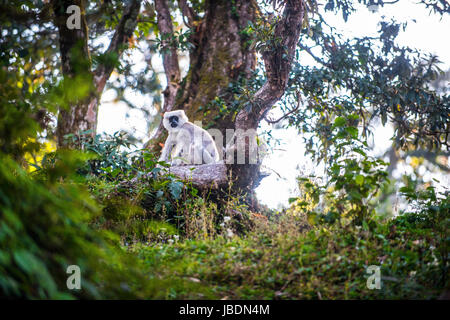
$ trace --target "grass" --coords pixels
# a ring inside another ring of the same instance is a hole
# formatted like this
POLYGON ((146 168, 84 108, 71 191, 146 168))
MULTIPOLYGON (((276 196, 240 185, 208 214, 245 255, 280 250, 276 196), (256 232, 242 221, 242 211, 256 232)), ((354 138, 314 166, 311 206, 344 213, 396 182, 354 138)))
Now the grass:
POLYGON ((255 228, 243 236, 234 236, 230 238, 225 235, 220 235, 214 239, 196 240, 188 239, 171 243, 160 243, 148 245, 138 243, 129 248, 160 281, 166 281, 165 298, 180 299, 203 299, 207 298, 224 299, 400 299, 404 298, 419 299, 437 298, 445 288, 445 282, 440 281, 443 271, 433 256, 438 253, 424 253, 424 246, 429 245, 423 233, 404 233, 401 228, 394 228, 388 223, 378 225, 375 230, 367 230, 349 225, 342 227, 309 226, 298 217, 286 216, 269 219, 255 218, 255 228), (382 286, 380 290, 369 290, 366 284, 369 274, 365 271, 369 265, 381 266, 382 286), (173 281, 184 285, 170 286, 173 281))

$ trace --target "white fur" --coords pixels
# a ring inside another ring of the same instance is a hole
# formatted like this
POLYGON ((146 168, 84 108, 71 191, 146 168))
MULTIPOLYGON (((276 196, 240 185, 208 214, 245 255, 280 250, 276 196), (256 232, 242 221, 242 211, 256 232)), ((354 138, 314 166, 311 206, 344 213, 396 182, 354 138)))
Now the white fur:
POLYGON ((183 110, 177 110, 175 111, 165 112, 163 120, 163 125, 169 133, 164 145, 159 161, 169 162, 169 157, 171 165, 196 164, 214 163, 219 161, 219 154, 214 141, 210 134, 205 130, 189 121, 183 110), (178 125, 172 128, 169 118, 174 116, 178 117, 178 125))

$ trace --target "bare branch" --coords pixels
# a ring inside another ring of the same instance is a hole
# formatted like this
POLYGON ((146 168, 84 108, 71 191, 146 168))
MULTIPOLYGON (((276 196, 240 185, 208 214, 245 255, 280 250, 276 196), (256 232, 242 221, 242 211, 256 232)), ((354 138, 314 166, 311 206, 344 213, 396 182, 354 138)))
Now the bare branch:
MULTIPOLYGON (((141 4, 141 0, 131 0, 128 6, 125 8, 120 21, 116 28, 115 32, 112 38, 109 46, 105 53, 107 55, 111 54, 111 55, 115 54, 118 59, 127 47, 129 39, 132 36, 137 24, 137 17, 139 13, 141 4)), ((114 64, 100 64, 95 72, 95 85, 98 93, 101 93, 114 68, 114 64)))
MULTIPOLYGON (((159 172, 160 175, 164 175, 168 173, 172 174, 183 180, 189 181, 193 185, 198 188, 203 190, 218 189, 227 185, 228 181, 227 169, 225 163, 213 163, 211 164, 196 165, 176 166, 172 166, 159 172)), ((133 185, 141 183, 138 177, 130 181, 133 185)), ((150 176, 153 174, 150 173, 145 176, 150 176)))
POLYGON ((227 170, 225 164, 221 163, 214 163, 212 164, 197 165, 183 166, 173 166, 169 168, 169 172, 183 179, 192 181, 195 186, 201 189, 216 189, 222 186, 225 186, 228 182, 227 170))
MULTIPOLYGON (((172 110, 175 104, 175 100, 181 78, 178 60, 177 48, 163 43, 164 49, 162 53, 163 59, 163 64, 167 81, 167 88, 163 91, 164 97, 164 103, 162 112, 164 112, 172 110)), ((173 25, 167 0, 155 0, 155 8, 157 12, 157 23, 160 34, 173 35, 173 25)), ((150 148, 153 140, 157 139, 163 135, 164 129, 161 121, 155 133, 151 139, 145 143, 144 148, 150 148)))
POLYGON ((195 20, 195 13, 191 7, 190 8, 186 1, 187 0, 178 0, 179 7, 182 13, 183 17, 187 19, 187 21, 186 21, 183 19, 186 25, 190 28, 192 27, 195 20))
POLYGON ((299 44, 299 48, 306 51, 315 61, 321 64, 326 67, 330 67, 330 65, 328 64, 323 60, 315 55, 310 48, 301 44, 299 44))
POLYGON ((295 51, 299 37, 305 11, 305 5, 303 0, 287 0, 284 9, 283 16, 275 26, 274 35, 275 42, 274 47, 262 53, 266 71, 267 80, 261 88, 256 93, 253 99, 251 108, 244 108, 240 110, 236 118, 236 128, 245 129, 256 128, 259 122, 276 101, 280 99, 284 93, 288 80, 295 51))
POLYGON ((291 114, 295 112, 300 109, 302 100, 300 95, 298 92, 297 99, 297 105, 294 109, 290 110, 290 111, 279 118, 280 119, 275 120, 271 120, 266 117, 264 117, 264 121, 265 119, 268 123, 273 124, 277 123, 289 116, 291 114))
MULTIPOLYGON (((178 61, 177 48, 163 43, 163 52, 163 64, 167 81, 167 86, 163 93, 164 93, 164 102, 163 111, 170 111, 173 107, 175 103, 175 99, 181 76, 178 61)), ((172 20, 167 0, 155 0, 155 8, 157 12, 157 24, 161 35, 173 35, 173 29, 172 20)))

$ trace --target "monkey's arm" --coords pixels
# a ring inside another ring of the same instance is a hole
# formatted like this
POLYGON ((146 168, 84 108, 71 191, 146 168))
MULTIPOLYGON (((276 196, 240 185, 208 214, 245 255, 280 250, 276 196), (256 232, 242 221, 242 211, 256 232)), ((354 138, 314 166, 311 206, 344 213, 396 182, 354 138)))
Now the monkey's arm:
POLYGON ((172 150, 175 140, 173 135, 169 133, 169 134, 164 144, 159 161, 166 161, 167 163, 170 154, 172 150))

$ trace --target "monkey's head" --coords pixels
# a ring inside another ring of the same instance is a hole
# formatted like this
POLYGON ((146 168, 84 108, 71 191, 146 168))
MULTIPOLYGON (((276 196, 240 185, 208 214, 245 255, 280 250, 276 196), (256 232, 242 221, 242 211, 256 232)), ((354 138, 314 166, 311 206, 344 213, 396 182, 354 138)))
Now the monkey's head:
POLYGON ((166 112, 164 115, 163 121, 163 125, 167 131, 171 132, 172 131, 178 131, 188 120, 187 116, 185 114, 184 110, 176 110, 174 111, 166 112))

